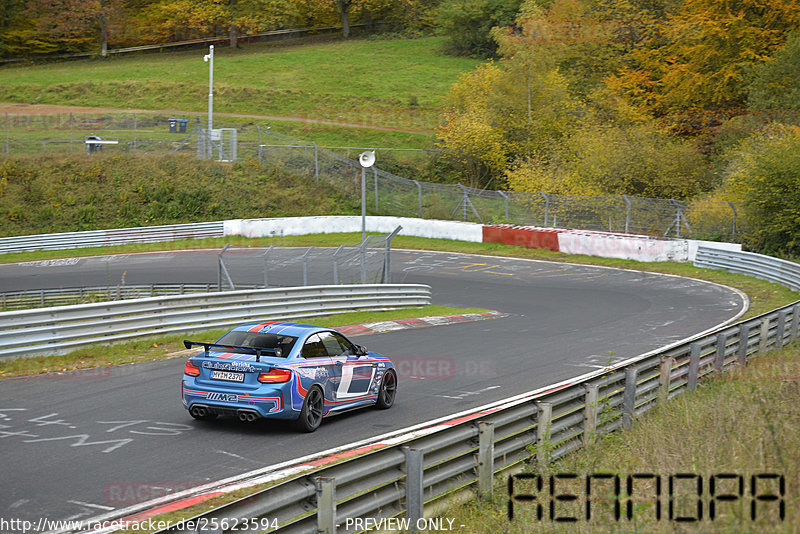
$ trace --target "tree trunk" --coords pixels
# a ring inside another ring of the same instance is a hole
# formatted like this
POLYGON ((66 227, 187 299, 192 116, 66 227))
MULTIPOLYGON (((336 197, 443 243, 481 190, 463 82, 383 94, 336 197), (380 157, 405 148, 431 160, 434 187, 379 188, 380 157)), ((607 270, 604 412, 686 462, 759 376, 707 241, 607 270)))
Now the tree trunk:
POLYGON ((352 0, 339 0, 339 8, 341 16, 342 22, 342 34, 344 39, 348 39, 350 34, 349 13, 349 8, 352 0))
POLYGON ((100 20, 100 53, 101 57, 107 57, 108 39, 108 25, 107 21, 105 17, 101 15, 100 20))

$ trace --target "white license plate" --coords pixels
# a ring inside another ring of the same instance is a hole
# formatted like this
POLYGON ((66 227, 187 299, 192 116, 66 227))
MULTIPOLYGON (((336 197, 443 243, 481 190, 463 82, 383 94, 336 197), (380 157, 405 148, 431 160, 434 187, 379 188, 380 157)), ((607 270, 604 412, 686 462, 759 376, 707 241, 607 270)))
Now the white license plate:
POLYGON ((224 371, 212 370, 211 374, 211 378, 217 380, 229 381, 234 382, 244 382, 244 373, 224 371))

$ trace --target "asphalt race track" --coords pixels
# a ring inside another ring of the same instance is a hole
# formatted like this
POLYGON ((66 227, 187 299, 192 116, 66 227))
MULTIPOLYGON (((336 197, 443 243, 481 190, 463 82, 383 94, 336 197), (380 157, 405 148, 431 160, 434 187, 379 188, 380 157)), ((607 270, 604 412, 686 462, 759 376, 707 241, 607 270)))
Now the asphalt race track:
MULTIPOLYGON (((746 305, 741 295, 724 287, 689 279, 594 267, 444 253, 397 251, 392 252, 393 281, 431 284, 435 304, 492 309, 511 314, 506 318, 356 337, 357 342, 393 358, 401 371, 397 404, 390 411, 364 410, 330 419, 313 435, 297 434, 290 425, 261 422, 246 425, 230 418, 201 423, 193 420, 179 402, 179 383, 184 359, 151 362, 58 375, 0 381, 0 445, 2 452, 0 517, 31 520, 87 518, 181 489, 239 474, 516 395, 671 343, 734 318, 746 305)), ((0 265, 0 291, 118 283, 124 273, 126 283, 217 282, 217 251, 190 251, 0 265)))

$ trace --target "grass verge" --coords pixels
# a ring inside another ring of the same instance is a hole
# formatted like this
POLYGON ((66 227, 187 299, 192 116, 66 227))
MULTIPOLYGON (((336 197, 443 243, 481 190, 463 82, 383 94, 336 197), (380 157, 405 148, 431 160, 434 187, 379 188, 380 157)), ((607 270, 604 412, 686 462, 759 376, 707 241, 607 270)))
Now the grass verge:
MULTIPOLYGON (((0 379, 52 372, 66 372, 83 369, 181 357, 197 350, 185 351, 182 341, 190 336, 193 340, 216 340, 230 329, 223 328, 187 334, 179 334, 149 337, 134 341, 112 345, 98 345, 82 348, 65 355, 45 356, 0 360, 0 379)), ((333 328, 347 325, 432 316, 487 312, 485 309, 473 308, 467 309, 430 305, 429 306, 381 311, 368 311, 316 316, 302 319, 304 323, 313 324, 333 328)))
POLYGON ((796 533, 800 524, 800 402, 800 344, 795 344, 754 358, 747 365, 701 383, 695 393, 681 395, 645 414, 631 430, 608 435, 591 446, 575 452, 543 469, 527 466, 525 472, 543 476, 543 493, 531 483, 515 486, 515 494, 528 493, 541 496, 536 502, 514 503, 514 520, 508 520, 508 497, 507 480, 497 481, 494 501, 473 501, 450 509, 442 516, 455 519, 461 533, 509 532, 522 533, 645 532, 796 533), (618 474, 622 481, 620 493, 621 519, 616 521, 613 514, 614 494, 609 484, 595 484, 591 500, 593 519, 587 522, 585 476, 598 473, 618 474), (649 472, 661 477, 661 520, 656 520, 656 490, 651 480, 637 480, 631 506, 632 520, 627 519, 626 476, 649 472), (550 520, 549 476, 578 474, 578 480, 557 480, 555 494, 578 494, 579 500, 554 504, 555 517, 578 517, 577 521, 569 524, 550 520), (754 500, 753 495, 780 495, 779 480, 758 479, 755 494, 752 487, 752 476, 775 474, 785 477, 785 520, 780 519, 780 501, 754 500), (711 477, 731 473, 735 478, 714 480, 716 494, 739 495, 738 476, 742 477, 742 497, 728 502, 711 499, 711 477), (703 477, 703 485, 698 498, 697 479, 676 481, 670 502, 669 476, 679 474, 697 475, 703 477), (677 517, 698 518, 699 505, 704 518, 699 521, 676 521, 677 517), (542 517, 537 517, 537 502, 545 503, 542 517), (710 516, 714 501, 714 520, 710 516))

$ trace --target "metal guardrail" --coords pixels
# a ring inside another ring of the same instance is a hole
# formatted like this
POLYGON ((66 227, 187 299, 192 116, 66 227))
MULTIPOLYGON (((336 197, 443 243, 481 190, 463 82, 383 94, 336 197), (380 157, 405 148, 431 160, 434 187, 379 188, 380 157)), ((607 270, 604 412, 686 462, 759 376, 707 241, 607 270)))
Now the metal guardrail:
POLYGON ((0 358, 49 354, 60 354, 89 344, 114 342, 142 336, 223 327, 251 320, 285 319, 361 310, 430 305, 431 295, 430 286, 413 284, 381 284, 377 285, 311 286, 298 288, 268 289, 160 297, 0 313, 0 358))
POLYGON ((759 254, 747 252, 731 252, 715 249, 699 247, 694 265, 698 267, 727 270, 731 272, 747 275, 783 285, 795 291, 800 291, 800 265, 795 263, 759 254))
MULTIPOLYGON (((768 350, 781 347, 798 337, 800 301, 767 313, 642 355, 605 369, 458 415, 454 421, 436 423, 405 441, 381 447, 366 454, 327 467, 317 468, 237 501, 192 518, 221 526, 221 532, 259 532, 264 520, 280 525, 275 533, 358 532, 354 518, 382 519, 404 515, 413 523, 447 497, 476 483, 478 495, 491 496, 493 474, 525 461, 550 462, 618 428, 629 428, 640 414, 682 392, 694 390, 700 379, 720 373, 768 350)), ((800 287, 800 275, 789 261, 759 258, 787 284, 800 287)), ((725 253, 730 267, 755 260, 748 253, 725 253)), ((180 525, 159 532, 195 532, 180 525)))
MULTIPOLYGON (((197 293, 206 293, 219 290, 218 284, 208 283, 204 284, 155 284, 133 285, 98 286, 49 289, 34 289, 0 293, 0 309, 6 310, 91 303, 92 302, 137 299, 157 296, 178 295, 197 293)), ((263 288, 263 286, 238 284, 237 288, 242 290, 263 288)))
POLYGON ((131 228, 30 235, 0 238, 0 253, 7 253, 40 250, 54 250, 108 246, 135 243, 148 243, 170 241, 182 239, 194 239, 224 237, 224 221, 168 225, 131 228))

